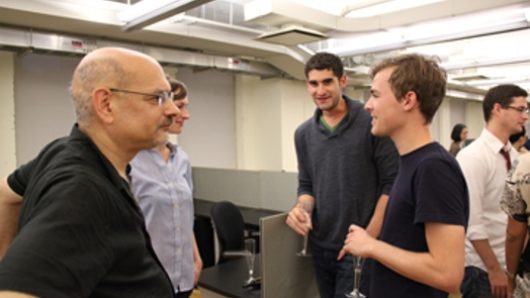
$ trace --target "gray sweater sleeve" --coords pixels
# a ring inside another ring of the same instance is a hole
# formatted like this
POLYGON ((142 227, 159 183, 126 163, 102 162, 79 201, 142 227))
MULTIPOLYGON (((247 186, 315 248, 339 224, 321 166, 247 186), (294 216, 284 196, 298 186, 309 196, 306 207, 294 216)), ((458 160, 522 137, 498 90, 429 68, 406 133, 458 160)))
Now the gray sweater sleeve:
POLYGON ((378 137, 372 136, 374 149, 373 157, 379 174, 377 179, 379 179, 378 184, 381 188, 380 190, 382 194, 389 194, 397 174, 399 166, 399 156, 394 144, 392 140, 386 137, 378 137))

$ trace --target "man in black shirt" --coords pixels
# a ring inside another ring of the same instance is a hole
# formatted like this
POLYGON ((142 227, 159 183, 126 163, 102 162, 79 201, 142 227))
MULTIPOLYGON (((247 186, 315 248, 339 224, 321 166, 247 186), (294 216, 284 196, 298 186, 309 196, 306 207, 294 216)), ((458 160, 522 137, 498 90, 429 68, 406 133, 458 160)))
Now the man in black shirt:
POLYGON ((386 59, 374 68, 370 99, 364 107, 372 116, 372 134, 380 136, 389 136, 394 142, 400 155, 400 168, 390 194, 379 239, 372 238, 364 229, 355 225, 351 226, 341 254, 347 253, 375 260, 370 279, 370 298, 402 297, 445 298, 451 293, 458 291, 464 272, 464 237, 469 214, 469 202, 466 182, 456 160, 438 143, 434 141, 430 132, 429 125, 446 93, 446 74, 434 60, 415 54, 386 59))
POLYGON ((116 48, 103 48, 94 51, 84 57, 74 72, 71 89, 77 120, 69 136, 55 141, 46 146, 37 157, 17 170, 0 183, 0 216, 20 213, 15 237, 13 215, 2 219, 0 255, 5 253, 0 263, 0 297, 173 297, 174 292, 168 277, 156 256, 145 228, 143 217, 130 192, 127 177, 128 163, 139 150, 153 147, 159 140, 165 138, 173 118, 180 112, 172 101, 170 87, 160 66, 154 59, 137 52, 116 48), (14 236, 9 248, 5 252, 6 245, 14 236))

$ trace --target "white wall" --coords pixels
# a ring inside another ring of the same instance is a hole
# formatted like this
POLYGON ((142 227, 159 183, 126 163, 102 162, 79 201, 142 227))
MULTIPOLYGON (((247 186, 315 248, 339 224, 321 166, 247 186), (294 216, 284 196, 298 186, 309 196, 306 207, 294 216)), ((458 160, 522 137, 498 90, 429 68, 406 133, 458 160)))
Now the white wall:
POLYGON ((19 165, 30 160, 48 143, 52 140, 68 134, 74 122, 75 116, 68 89, 73 71, 80 60, 76 57, 64 57, 34 54, 17 55, 15 66, 15 112, 17 161, 19 165))
POLYGON ((281 148, 281 94, 279 86, 281 79, 275 79, 261 80, 257 77, 244 75, 238 75, 236 78, 236 91, 235 95, 236 109, 236 118, 237 168, 248 170, 280 170, 282 157, 281 148))
POLYGON ((478 138, 485 125, 485 122, 483 114, 482 106, 482 102, 472 101, 466 101, 465 106, 465 116, 466 122, 465 122, 467 126, 469 131, 468 138, 474 138, 472 139, 478 138))
POLYGON ((15 126, 15 107, 14 84, 14 74, 15 70, 14 63, 14 55, 6 52, 0 52, 0 134, 1 144, 0 149, 0 177, 3 177, 10 173, 16 166, 15 126))
POLYGON ((195 72, 190 68, 179 68, 176 77, 187 85, 189 90, 190 110, 191 117, 186 123, 183 132, 179 136, 178 141, 189 155, 193 165, 200 167, 225 168, 236 169, 236 139, 235 116, 235 77, 233 73, 210 70, 195 72))
POLYGON ((284 80, 281 87, 282 97, 282 103, 281 116, 282 122, 281 139, 282 165, 281 170, 292 172, 297 172, 298 168, 295 148, 294 143, 294 134, 297 127, 304 121, 313 116, 315 109, 315 105, 312 100, 306 89, 305 83, 292 80, 284 80))
MULTIPOLYGON (((5 56, 13 55, 1 51, 2 55, 0 75, 2 106, 1 112, 6 117, 1 117, 0 130, 5 139, 9 141, 9 119, 15 123, 14 140, 16 139, 16 161, 18 165, 29 161, 51 140, 68 134, 75 120, 75 116, 68 89, 72 74, 80 58, 39 54, 23 54, 15 58, 14 72, 9 70, 8 58, 4 64, 5 56), (13 104, 13 91, 8 88, 12 83, 14 77, 15 108, 16 118, 10 112, 9 103, 13 104)), ((236 168, 235 137, 234 74, 212 70, 194 73, 190 68, 179 68, 176 77, 186 83, 190 90, 190 109, 191 117, 178 141, 190 155, 193 165, 218 168, 236 168)), ((7 165, 5 174, 10 173, 15 165, 7 165)), ((14 143, 12 149, 4 144, 0 147, 5 150, 14 150, 14 143)), ((168 70, 174 73, 176 69, 172 68, 168 70)))

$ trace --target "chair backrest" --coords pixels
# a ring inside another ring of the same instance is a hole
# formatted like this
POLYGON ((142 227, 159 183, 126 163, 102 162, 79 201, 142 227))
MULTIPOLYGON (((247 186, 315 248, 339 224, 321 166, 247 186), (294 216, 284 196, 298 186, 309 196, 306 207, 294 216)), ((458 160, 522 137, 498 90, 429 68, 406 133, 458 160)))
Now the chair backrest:
POLYGON ((223 262, 225 260, 223 257, 223 252, 230 251, 240 251, 244 249, 244 222, 240 210, 233 203, 226 201, 222 201, 214 204, 210 210, 210 214, 213 222, 214 228, 218 238, 220 247, 220 257, 219 262, 223 262))

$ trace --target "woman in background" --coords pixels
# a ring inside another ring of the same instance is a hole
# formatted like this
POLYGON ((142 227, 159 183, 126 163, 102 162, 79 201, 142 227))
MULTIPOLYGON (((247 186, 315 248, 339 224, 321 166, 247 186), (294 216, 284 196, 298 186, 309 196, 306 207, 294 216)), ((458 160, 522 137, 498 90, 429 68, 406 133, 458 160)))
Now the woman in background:
MULTIPOLYGON (((144 215, 147 227, 155 252, 166 270, 174 286, 176 298, 186 298, 190 296, 198 280, 202 267, 202 260, 199 254, 193 231, 194 214, 192 188, 191 165, 187 154, 178 146, 165 139, 160 141, 159 146, 152 149, 140 151, 131 162, 132 169, 130 174, 133 193, 144 215)), ((174 102, 181 112, 175 117, 169 129, 170 133, 177 134, 181 133, 185 121, 189 119, 187 88, 183 83, 175 80, 169 80, 174 96, 174 102)))
POLYGON ((449 150, 450 154, 456 157, 457 154, 464 145, 465 143, 466 138, 467 140, 468 131, 467 127, 463 124, 459 123, 454 126, 451 134, 451 138, 453 141, 450 146, 449 150))

